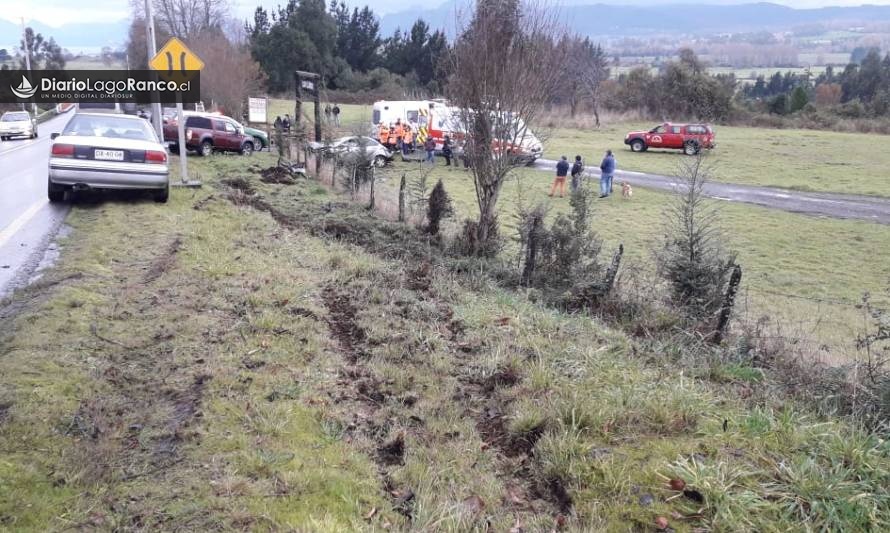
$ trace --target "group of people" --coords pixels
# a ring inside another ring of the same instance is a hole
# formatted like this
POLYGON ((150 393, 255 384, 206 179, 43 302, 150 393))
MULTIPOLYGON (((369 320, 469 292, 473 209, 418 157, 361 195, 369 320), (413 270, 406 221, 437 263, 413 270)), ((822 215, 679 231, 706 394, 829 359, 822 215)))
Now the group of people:
POLYGON ((284 118, 277 116, 274 122, 274 128, 277 130, 281 130, 285 132, 289 132, 292 124, 290 114, 286 114, 284 118))
MULTIPOLYGON (((562 156, 556 166, 556 175, 549 194, 552 198, 558 189, 560 197, 564 197, 565 193, 567 176, 571 173, 571 189, 573 193, 580 188, 584 170, 584 165, 581 155, 576 155, 574 163, 570 166, 566 156, 562 156)), ((600 198, 605 198, 611 195, 613 191, 613 180, 615 171, 617 167, 617 163, 611 150, 607 150, 600 166, 601 175, 600 180, 600 198)))
POLYGON ((335 102, 332 108, 330 104, 326 105, 324 109, 325 118, 328 123, 338 127, 340 126, 340 115, 341 109, 335 102))
POLYGON ((408 122, 402 123, 399 118, 395 123, 386 124, 385 122, 381 122, 378 128, 377 137, 378 141, 391 151, 400 150, 402 154, 406 154, 414 152, 416 148, 415 146, 416 138, 415 128, 408 122))

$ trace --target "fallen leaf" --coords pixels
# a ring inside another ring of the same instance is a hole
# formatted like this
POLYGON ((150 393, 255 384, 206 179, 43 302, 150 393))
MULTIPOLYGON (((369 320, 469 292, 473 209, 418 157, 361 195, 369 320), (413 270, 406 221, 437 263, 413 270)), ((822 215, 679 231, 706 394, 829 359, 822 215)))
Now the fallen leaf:
POLYGON ((505 326, 509 324, 511 319, 507 316, 503 316, 505 317, 500 317, 496 319, 496 323, 501 326, 505 326))
POLYGON ((680 478, 672 478, 669 483, 671 489, 676 491, 680 491, 684 489, 686 485, 685 481, 680 478))
POLYGON ((663 516, 658 516, 655 521, 655 525, 658 530, 663 530, 667 529, 669 524, 667 518, 663 516))
POLYGON ((560 530, 564 528, 566 524, 566 517, 562 514, 560 514, 556 516, 555 522, 556 528, 560 530))
POLYGON ((377 508, 373 507, 365 516, 365 520, 370 520, 375 516, 377 512, 377 508))

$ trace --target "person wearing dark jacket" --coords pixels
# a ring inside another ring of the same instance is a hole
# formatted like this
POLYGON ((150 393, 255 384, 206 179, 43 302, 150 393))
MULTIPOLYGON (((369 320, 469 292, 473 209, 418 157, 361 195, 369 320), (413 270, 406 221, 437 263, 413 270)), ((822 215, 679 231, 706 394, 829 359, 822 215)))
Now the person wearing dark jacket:
POLYGON ((442 153, 443 157, 445 158, 446 164, 445 166, 451 166, 451 162, 453 154, 453 149, 452 142, 449 136, 447 134, 444 138, 442 153))
POLYGON ((572 192, 576 192, 579 188, 582 175, 584 171, 584 167, 582 159, 580 155, 576 155, 574 164, 572 165, 571 172, 571 186, 572 192))
POLYGON ((549 196, 552 198, 558 187, 560 190, 560 197, 563 198, 565 194, 566 177, 567 177, 569 170, 569 165, 566 156, 562 156, 556 167, 556 175, 550 191, 549 196))
POLYGON ((600 184, 600 198, 608 197, 612 191, 612 182, 617 165, 616 161, 611 150, 607 150, 604 158, 600 166, 601 173, 600 184))

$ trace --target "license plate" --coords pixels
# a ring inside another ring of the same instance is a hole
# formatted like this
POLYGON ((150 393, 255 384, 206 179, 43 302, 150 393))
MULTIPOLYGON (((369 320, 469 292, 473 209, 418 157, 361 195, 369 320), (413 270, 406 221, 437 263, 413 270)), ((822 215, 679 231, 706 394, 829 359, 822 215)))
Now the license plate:
POLYGON ((104 150, 96 149, 94 155, 95 159, 100 160, 124 161, 124 152, 121 150, 104 150))

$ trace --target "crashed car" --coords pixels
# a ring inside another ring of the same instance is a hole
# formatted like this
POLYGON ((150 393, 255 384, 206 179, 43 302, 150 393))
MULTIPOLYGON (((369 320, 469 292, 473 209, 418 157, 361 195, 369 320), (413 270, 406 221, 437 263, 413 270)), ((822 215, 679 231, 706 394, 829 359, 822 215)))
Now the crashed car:
POLYGON ((344 160, 354 160, 357 162, 362 156, 362 146, 364 149, 364 157, 375 166, 380 167, 393 160, 393 154, 385 147, 376 140, 367 136, 348 136, 336 139, 330 143, 325 143, 315 142, 309 143, 310 151, 326 153, 344 160))

